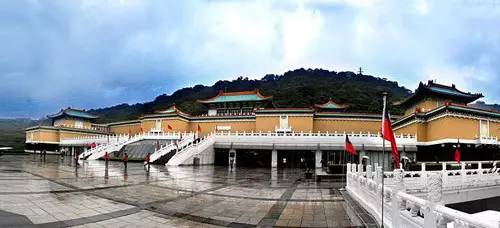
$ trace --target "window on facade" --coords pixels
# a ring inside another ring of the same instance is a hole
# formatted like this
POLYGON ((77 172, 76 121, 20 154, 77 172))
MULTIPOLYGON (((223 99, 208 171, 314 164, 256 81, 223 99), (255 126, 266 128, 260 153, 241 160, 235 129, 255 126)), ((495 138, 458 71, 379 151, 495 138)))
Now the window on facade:
POLYGON ((76 120, 75 123, 75 128, 83 128, 83 122, 78 120, 76 120))
POLYGON ((162 125, 161 120, 156 120, 155 123, 155 129, 157 130, 161 130, 162 129, 162 125))
POLYGON ((483 137, 489 137, 489 124, 487 120, 480 120, 480 136, 483 137))
POLYGON ((280 128, 283 129, 287 129, 288 127, 288 116, 280 116, 280 128))

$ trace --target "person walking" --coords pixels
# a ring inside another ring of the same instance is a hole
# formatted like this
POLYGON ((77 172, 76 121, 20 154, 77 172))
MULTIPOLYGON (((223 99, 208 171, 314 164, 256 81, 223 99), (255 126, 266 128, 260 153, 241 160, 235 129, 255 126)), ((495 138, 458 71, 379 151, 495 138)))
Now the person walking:
POLYGON ((44 148, 43 153, 43 160, 45 161, 46 160, 46 156, 47 152, 44 148))
POLYGON ((123 160, 125 171, 127 169, 128 155, 127 153, 124 153, 123 160))
POLYGON ((230 170, 232 171, 233 170, 234 162, 234 157, 230 157, 229 164, 230 162, 230 170))
POLYGON ((105 162, 105 167, 107 170, 108 166, 109 156, 108 152, 105 152, 104 158, 105 162))
POLYGON ((150 169, 150 153, 149 153, 145 156, 144 160, 145 164, 144 162, 145 169, 147 168, 148 173, 150 169))

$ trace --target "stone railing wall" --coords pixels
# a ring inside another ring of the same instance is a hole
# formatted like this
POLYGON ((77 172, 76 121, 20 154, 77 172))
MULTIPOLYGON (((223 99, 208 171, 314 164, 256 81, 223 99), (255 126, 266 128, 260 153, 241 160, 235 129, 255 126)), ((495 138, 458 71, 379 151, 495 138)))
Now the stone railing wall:
POLYGON ((444 171, 432 172, 422 172, 426 177, 426 199, 421 198, 407 193, 406 190, 410 182, 405 181, 405 172, 400 169, 393 171, 391 176, 392 180, 392 186, 384 186, 382 201, 382 180, 383 176, 381 167, 377 167, 374 173, 371 166, 367 166, 367 170, 363 172, 363 165, 347 164, 347 184, 346 189, 350 195, 375 217, 380 225, 382 222, 382 204, 384 208, 383 219, 384 226, 396 228, 401 227, 423 227, 427 228, 446 227, 449 222, 455 227, 477 227, 500 228, 500 223, 486 221, 479 219, 475 219, 472 215, 443 206, 443 191, 446 187, 443 182, 444 171))

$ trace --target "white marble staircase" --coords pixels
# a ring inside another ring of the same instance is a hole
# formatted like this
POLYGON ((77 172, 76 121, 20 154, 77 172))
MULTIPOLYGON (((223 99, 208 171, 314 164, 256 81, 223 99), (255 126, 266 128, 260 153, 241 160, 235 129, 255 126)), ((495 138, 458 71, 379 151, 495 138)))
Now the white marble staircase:
MULTIPOLYGON (((212 133, 203 138, 200 138, 198 142, 193 143, 182 149, 177 152, 166 164, 168 166, 188 165, 192 164, 193 158, 198 157, 196 156, 203 157, 207 157, 209 161, 212 156, 203 156, 210 152, 214 153, 213 152, 215 141, 215 134, 212 133)), ((206 164, 211 162, 206 160, 201 157, 201 164, 206 164)))
POLYGON ((150 162, 153 162, 159 159, 163 156, 170 152, 179 148, 179 150, 187 146, 194 141, 194 134, 190 133, 188 134, 184 134, 181 140, 177 141, 177 145, 174 143, 169 144, 164 146, 159 149, 156 149, 150 156, 150 162))

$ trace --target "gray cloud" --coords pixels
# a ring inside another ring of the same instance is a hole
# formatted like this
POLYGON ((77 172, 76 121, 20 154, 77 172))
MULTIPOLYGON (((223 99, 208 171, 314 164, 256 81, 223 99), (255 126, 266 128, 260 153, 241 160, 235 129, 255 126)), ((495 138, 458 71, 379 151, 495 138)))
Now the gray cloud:
POLYGON ((500 98, 500 67, 500 32, 497 28, 500 20, 500 3, 496 1, 427 1, 423 0, 405 1, 366 1, 332 0, 288 1, 148 1, 131 0, 111 1, 72 1, 56 0, 52 1, 21 0, 0 2, 0 115, 6 117, 22 116, 39 117, 67 106, 86 108, 102 107, 124 102, 133 103, 149 100, 162 93, 169 93, 180 87, 241 76, 259 77, 267 73, 280 73, 297 67, 319 67, 334 70, 353 70, 362 65, 368 73, 387 77, 413 89, 420 80, 435 79, 443 83, 454 83, 465 90, 486 93, 488 102, 497 102, 500 98))

